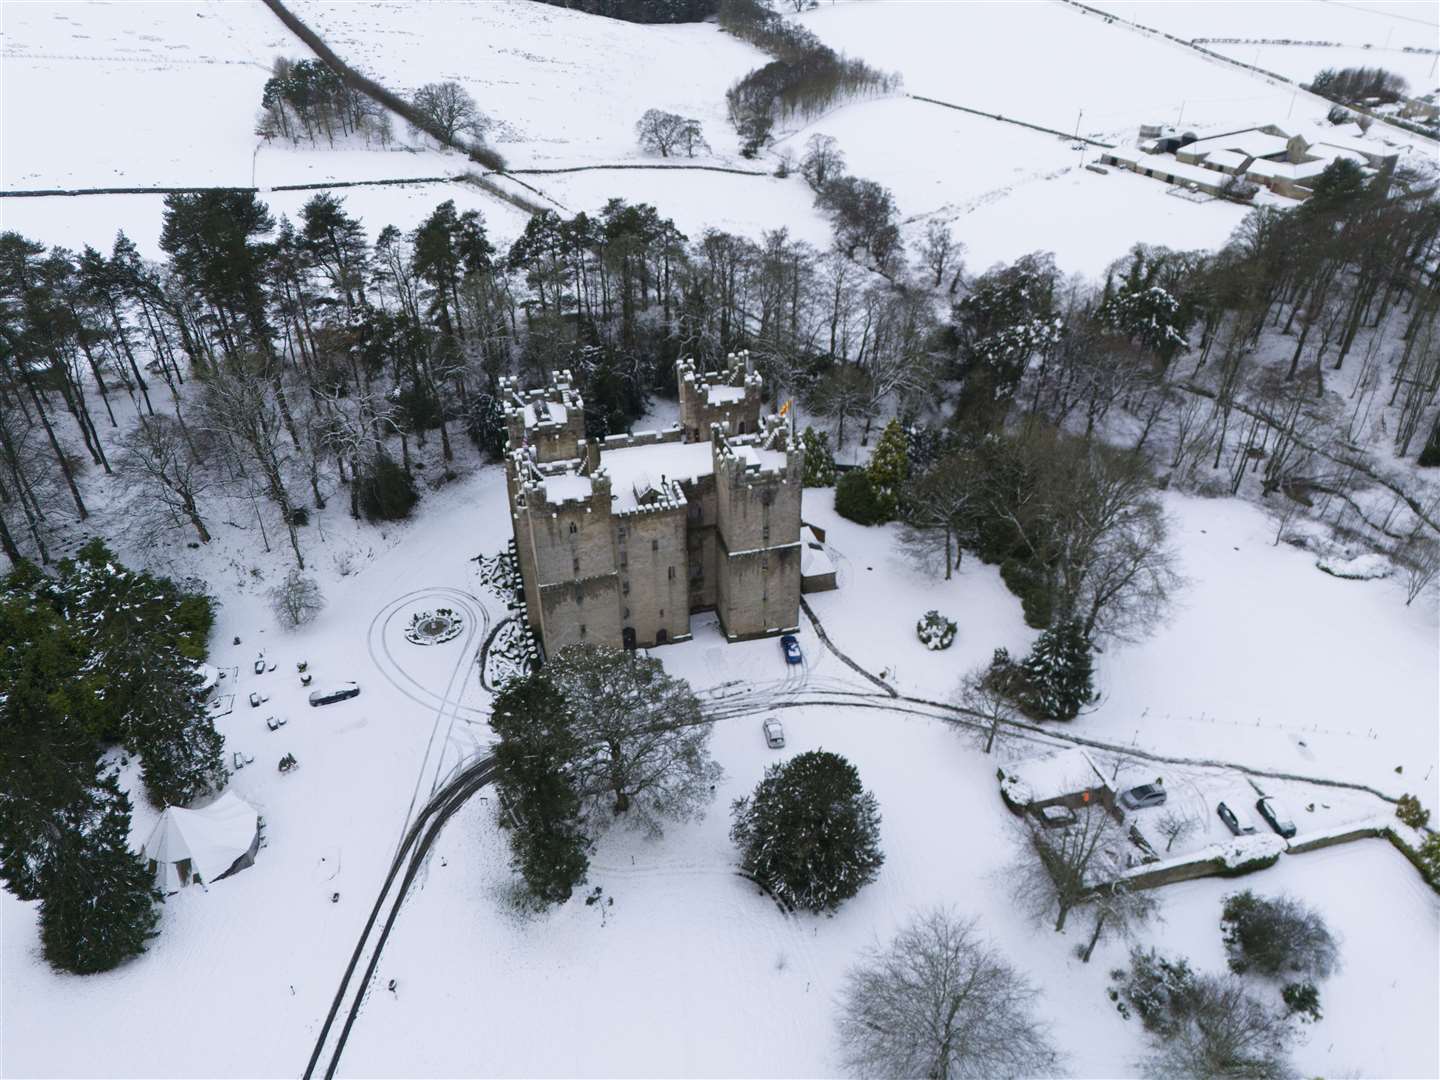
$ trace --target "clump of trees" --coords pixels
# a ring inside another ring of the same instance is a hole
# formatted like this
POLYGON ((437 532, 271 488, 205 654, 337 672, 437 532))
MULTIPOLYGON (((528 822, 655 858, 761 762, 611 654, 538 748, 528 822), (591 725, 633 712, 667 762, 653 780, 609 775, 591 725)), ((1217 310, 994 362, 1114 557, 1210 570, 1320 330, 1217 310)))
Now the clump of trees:
POLYGON ((50 579, 25 561, 0 582, 0 639, 8 643, 0 658, 0 792, 0 877, 17 897, 41 902, 42 946, 52 965, 82 974, 107 969, 142 950, 156 925, 154 881, 129 845, 131 804, 100 755, 112 744, 139 758, 146 794, 158 805, 187 803, 223 784, 222 740, 198 696, 195 663, 202 658, 214 615, 208 597, 185 593, 171 581, 124 568, 98 540, 60 564, 58 576, 50 579))
POLYGON ((1310 91, 1344 104, 1392 104, 1402 99, 1408 90, 1408 82, 1403 76, 1379 67, 1363 67, 1327 68, 1317 73, 1309 86, 1310 91))
POLYGON ((829 444, 829 432, 807 426, 801 434, 801 447, 804 453, 804 466, 803 483, 805 487, 828 487, 836 484, 836 472, 834 459, 829 444))
POLYGON ((368 97, 350 86, 333 70, 321 61, 306 59, 295 61, 281 57, 274 62, 273 73, 262 89, 261 111, 256 133, 265 138, 283 137, 297 144, 304 138, 314 145, 322 135, 332 147, 337 136, 361 135, 387 146, 393 134, 388 113, 368 97))
POLYGON ((981 936, 978 924, 941 908, 915 914, 885 947, 870 950, 849 972, 840 996, 837 1026, 843 1064, 851 1074, 864 1077, 1013 1078, 1053 1075, 1062 1065, 1045 1025, 1034 1013, 1039 991, 981 936))
POLYGON ((726 93, 728 115, 740 138, 742 156, 753 157, 768 143, 775 123, 789 118, 814 116, 840 101, 857 96, 891 92, 900 85, 899 75, 881 73, 859 60, 839 55, 807 29, 793 24, 759 0, 722 0, 718 16, 721 28, 769 54, 775 59, 738 80, 726 93))
POLYGON ((875 796, 863 789, 856 768, 839 754, 812 750, 770 767, 751 795, 733 802, 731 838, 740 851, 743 870, 787 905, 816 913, 833 911, 876 877, 884 860, 879 841, 880 814, 875 796))
POLYGON ((700 22, 716 14, 720 0, 542 0, 542 2, 595 15, 641 24, 679 23, 700 22))
POLYGON ((699 121, 658 109, 653 108, 646 111, 636 125, 637 138, 641 148, 650 153, 658 153, 663 159, 682 152, 688 157, 693 158, 697 151, 708 151, 709 147, 703 136, 699 121))
POLYGON ((1251 993, 1239 977, 1196 974, 1183 958, 1168 958, 1155 951, 1136 948, 1131 951, 1130 968, 1113 970, 1110 996, 1123 1016, 1138 1015, 1151 1038, 1152 1050, 1142 1064, 1146 1075, 1170 1077, 1286 1076, 1292 1073, 1288 1056, 1297 1036, 1289 1018, 1289 1013, 1272 1007, 1251 993))

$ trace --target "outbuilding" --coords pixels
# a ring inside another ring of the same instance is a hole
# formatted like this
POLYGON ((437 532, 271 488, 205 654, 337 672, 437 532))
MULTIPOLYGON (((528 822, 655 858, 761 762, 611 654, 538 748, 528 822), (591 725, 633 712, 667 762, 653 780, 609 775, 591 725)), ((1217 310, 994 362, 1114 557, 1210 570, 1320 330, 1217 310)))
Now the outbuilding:
POLYGON ((260 844, 260 819, 256 810, 232 792, 227 792, 209 806, 198 809, 167 807, 144 845, 143 853, 161 891, 172 893, 191 883, 210 884, 252 865, 260 844))

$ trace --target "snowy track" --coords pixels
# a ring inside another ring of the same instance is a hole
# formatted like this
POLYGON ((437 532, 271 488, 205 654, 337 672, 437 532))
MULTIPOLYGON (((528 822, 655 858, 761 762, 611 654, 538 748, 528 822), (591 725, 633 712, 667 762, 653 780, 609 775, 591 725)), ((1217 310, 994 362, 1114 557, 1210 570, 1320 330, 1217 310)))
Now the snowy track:
POLYGON ((365 1001, 386 942, 411 887, 437 837, 450 817, 494 778, 496 768, 493 758, 486 756, 466 766, 428 800, 406 832, 347 967, 303 1075, 309 1080, 323 1061, 326 1080, 335 1076, 347 1039, 365 1001), (335 1024, 343 1008, 346 1017, 337 1033, 335 1024), (356 972, 364 964, 363 976, 351 986, 356 972))

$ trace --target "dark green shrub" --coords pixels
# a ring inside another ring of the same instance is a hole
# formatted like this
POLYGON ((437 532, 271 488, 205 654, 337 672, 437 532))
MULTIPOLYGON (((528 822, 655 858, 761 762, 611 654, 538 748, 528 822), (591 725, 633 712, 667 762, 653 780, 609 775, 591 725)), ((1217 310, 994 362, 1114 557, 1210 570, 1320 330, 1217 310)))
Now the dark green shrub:
POLYGON ((871 525, 881 522, 884 517, 883 508, 874 490, 873 485, 866 471, 862 469, 854 469, 843 474, 836 483, 835 510, 843 517, 863 525, 871 525))
POLYGON ((1027 625, 1035 629, 1046 630, 1053 618, 1053 596, 1047 576, 1032 563, 1008 557, 1001 565, 1000 572, 1006 587, 1021 601, 1024 618, 1027 625))
POLYGON ((1312 982, 1287 983, 1282 990, 1282 998, 1290 1014, 1299 1014, 1303 1020, 1316 1021, 1322 1019, 1318 990, 1312 982))
POLYGON ((1428 822, 1431 813, 1421 805, 1417 796, 1408 794, 1400 797, 1397 803, 1396 816, 1405 824, 1417 830, 1423 829, 1428 822))
POLYGON ((381 455, 374 459, 358 481, 358 503, 367 521, 386 520, 398 520, 408 517, 419 497, 412 480, 400 465, 387 456, 381 455))
POLYGON ((1290 896, 1262 897, 1247 890, 1227 897, 1222 910, 1222 931, 1231 969, 1239 975, 1252 970, 1268 976, 1292 973, 1324 978, 1337 966, 1338 947, 1319 913, 1290 896))

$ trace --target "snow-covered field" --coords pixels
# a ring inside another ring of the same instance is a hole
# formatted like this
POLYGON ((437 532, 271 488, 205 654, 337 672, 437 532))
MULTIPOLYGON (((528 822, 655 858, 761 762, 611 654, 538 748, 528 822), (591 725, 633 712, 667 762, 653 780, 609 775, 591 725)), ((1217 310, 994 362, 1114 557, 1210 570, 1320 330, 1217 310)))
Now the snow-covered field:
POLYGON ((1407 77, 1415 94, 1425 93, 1439 85, 1434 53, 1406 52, 1406 48, 1435 50, 1440 39, 1440 14, 1428 0, 1370 0, 1364 3, 1339 3, 1314 0, 1167 0, 1163 2, 1132 2, 1128 0, 1087 0, 1092 7, 1187 40, 1229 38, 1243 41, 1206 41, 1205 47, 1242 62, 1252 64, 1296 80, 1309 81, 1323 67, 1382 66, 1407 77), (1328 42, 1327 46, 1260 44, 1280 40, 1328 42))

